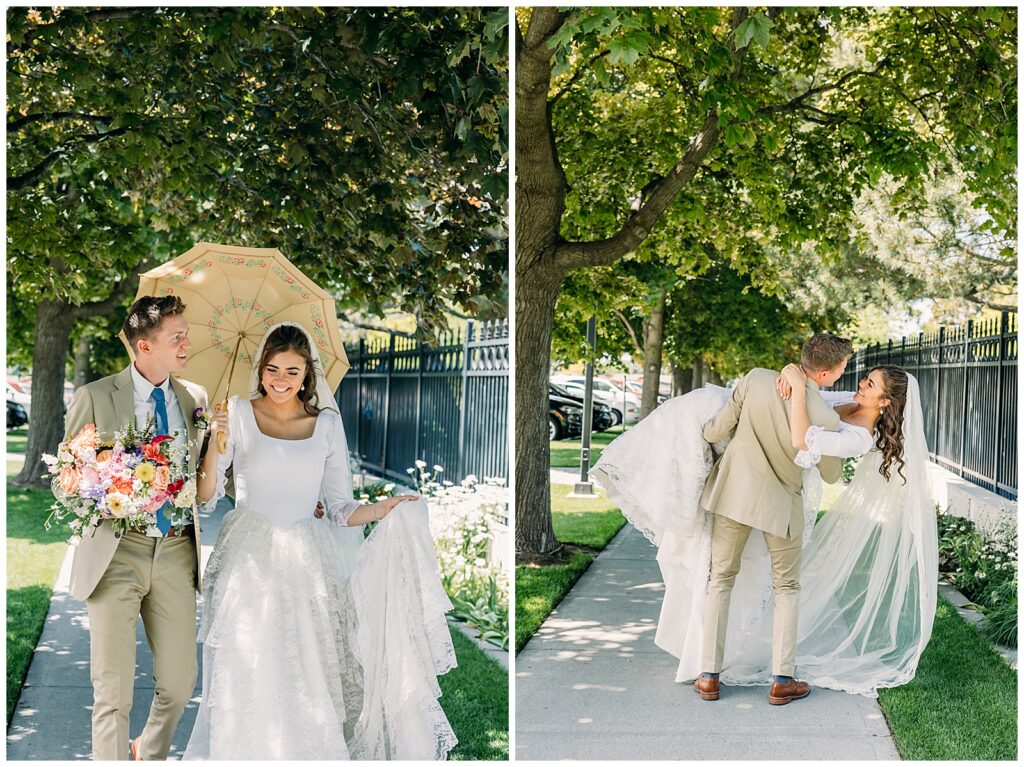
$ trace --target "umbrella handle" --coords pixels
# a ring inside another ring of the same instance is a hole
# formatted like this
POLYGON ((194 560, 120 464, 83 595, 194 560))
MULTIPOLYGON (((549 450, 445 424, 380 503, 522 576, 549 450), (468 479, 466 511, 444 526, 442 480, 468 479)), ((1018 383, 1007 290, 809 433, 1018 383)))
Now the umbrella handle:
MULTIPOLYGON (((225 398, 222 402, 215 405, 215 410, 220 413, 227 408, 227 399, 230 394, 233 375, 240 345, 243 336, 239 334, 232 359, 228 374, 228 381, 227 388, 225 392, 225 398)), ((221 432, 217 432, 217 446, 220 454, 225 454, 227 447, 227 437, 221 432)))
MULTIPOLYGON (((227 437, 223 432, 217 431, 217 446, 219 454, 225 454, 227 447, 227 437)), ((215 412, 223 412, 227 407, 227 400, 223 401, 223 402, 215 404, 214 408, 215 412)))

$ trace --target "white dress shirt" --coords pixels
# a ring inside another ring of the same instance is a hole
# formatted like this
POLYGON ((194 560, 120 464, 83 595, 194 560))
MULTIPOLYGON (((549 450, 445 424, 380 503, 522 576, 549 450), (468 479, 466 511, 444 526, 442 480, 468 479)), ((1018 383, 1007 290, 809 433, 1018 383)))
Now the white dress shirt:
MULTIPOLYGON (((160 386, 164 393, 168 419, 168 430, 174 435, 173 442, 174 446, 187 451, 188 434, 186 421, 168 376, 160 386)), ((134 408, 138 428, 144 428, 149 418, 155 419, 155 403, 151 397, 153 389, 157 388, 142 375, 133 363, 131 367, 134 395, 134 408)), ((163 537, 156 525, 150 525, 147 530, 147 535, 151 537, 163 537)))

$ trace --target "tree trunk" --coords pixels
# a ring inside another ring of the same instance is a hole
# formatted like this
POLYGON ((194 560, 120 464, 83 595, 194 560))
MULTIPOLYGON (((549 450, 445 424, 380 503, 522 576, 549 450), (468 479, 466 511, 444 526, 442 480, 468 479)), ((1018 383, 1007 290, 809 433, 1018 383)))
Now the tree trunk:
POLYGON ((660 388, 660 380, 662 360, 664 318, 667 290, 662 288, 658 293, 650 319, 644 325, 644 377, 641 404, 640 419, 644 418, 657 407, 658 402, 657 398, 660 388))
POLYGON ((672 364, 673 388, 673 396, 680 396, 689 392, 693 389, 693 372, 692 367, 683 367, 674 361, 672 364))
POLYGON ((703 387, 706 382, 705 375, 705 368, 703 358, 699 355, 694 357, 692 372, 692 382, 695 389, 703 387))
POLYGON ((721 376, 716 369, 710 369, 709 382, 718 386, 724 386, 724 382, 721 376))
POLYGON ((29 425, 24 467, 12 482, 18 486, 49 487, 49 481, 42 478, 48 470, 41 459, 43 453, 55 453, 64 433, 64 413, 63 396, 66 364, 71 330, 74 324, 73 307, 62 301, 43 298, 37 306, 32 371, 31 404, 31 419, 29 425))
POLYGON ((516 513, 515 541, 517 552, 547 554, 559 546, 552 524, 550 495, 550 449, 548 427, 548 388, 551 336, 555 303, 563 280, 557 272, 536 268, 529 270, 517 270, 516 291, 516 360, 515 383, 516 416, 515 421, 516 447, 515 507, 516 513))
POLYGON ((76 344, 74 361, 75 363, 75 372, 73 382, 76 390, 80 387, 94 380, 90 357, 91 351, 89 335, 82 334, 76 344))

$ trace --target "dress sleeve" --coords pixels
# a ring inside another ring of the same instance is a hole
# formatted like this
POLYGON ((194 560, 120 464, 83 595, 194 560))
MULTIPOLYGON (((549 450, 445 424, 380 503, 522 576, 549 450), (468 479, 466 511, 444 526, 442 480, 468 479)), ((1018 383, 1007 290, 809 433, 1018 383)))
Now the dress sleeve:
POLYGON ((829 431, 817 426, 810 426, 806 435, 807 450, 798 451, 795 462, 803 468, 809 468, 819 463, 823 455, 845 458, 863 455, 871 448, 871 435, 867 430, 859 427, 842 424, 839 431, 829 431))
POLYGON ((854 398, 855 392, 826 390, 819 390, 819 393, 825 403, 833 408, 838 405, 854 402, 854 398))
POLYGON ((328 518, 337 525, 346 526, 348 517, 362 504, 353 498, 352 480, 348 459, 348 445, 341 417, 332 412, 322 416, 330 419, 328 431, 328 450, 321 490, 328 518))
MULTIPOLYGON (((238 433, 240 418, 239 408, 241 399, 236 395, 228 399, 228 424, 229 434, 226 451, 218 456, 216 483, 213 495, 200 509, 202 513, 209 513, 213 511, 221 498, 225 496, 227 483, 226 476, 228 468, 232 465, 238 433)), ((211 437, 207 450, 217 450, 216 439, 211 437)))

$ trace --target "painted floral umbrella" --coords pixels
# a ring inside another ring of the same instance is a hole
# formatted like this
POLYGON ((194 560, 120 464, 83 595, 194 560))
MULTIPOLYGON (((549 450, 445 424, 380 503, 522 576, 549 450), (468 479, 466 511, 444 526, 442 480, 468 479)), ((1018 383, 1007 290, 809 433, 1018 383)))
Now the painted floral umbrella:
MULTIPOLYGON (((280 322, 289 321, 300 324, 307 329, 317 345, 325 376, 332 389, 336 389, 349 367, 337 323, 334 298, 305 275, 276 249, 239 247, 200 242, 182 255, 141 275, 138 295, 177 295, 184 301, 192 346, 185 377, 205 387, 211 402, 225 402, 233 394, 248 398, 250 374, 255 363, 254 356, 267 329, 280 322)), ((134 359, 134 354, 122 332, 120 336, 134 359)))

